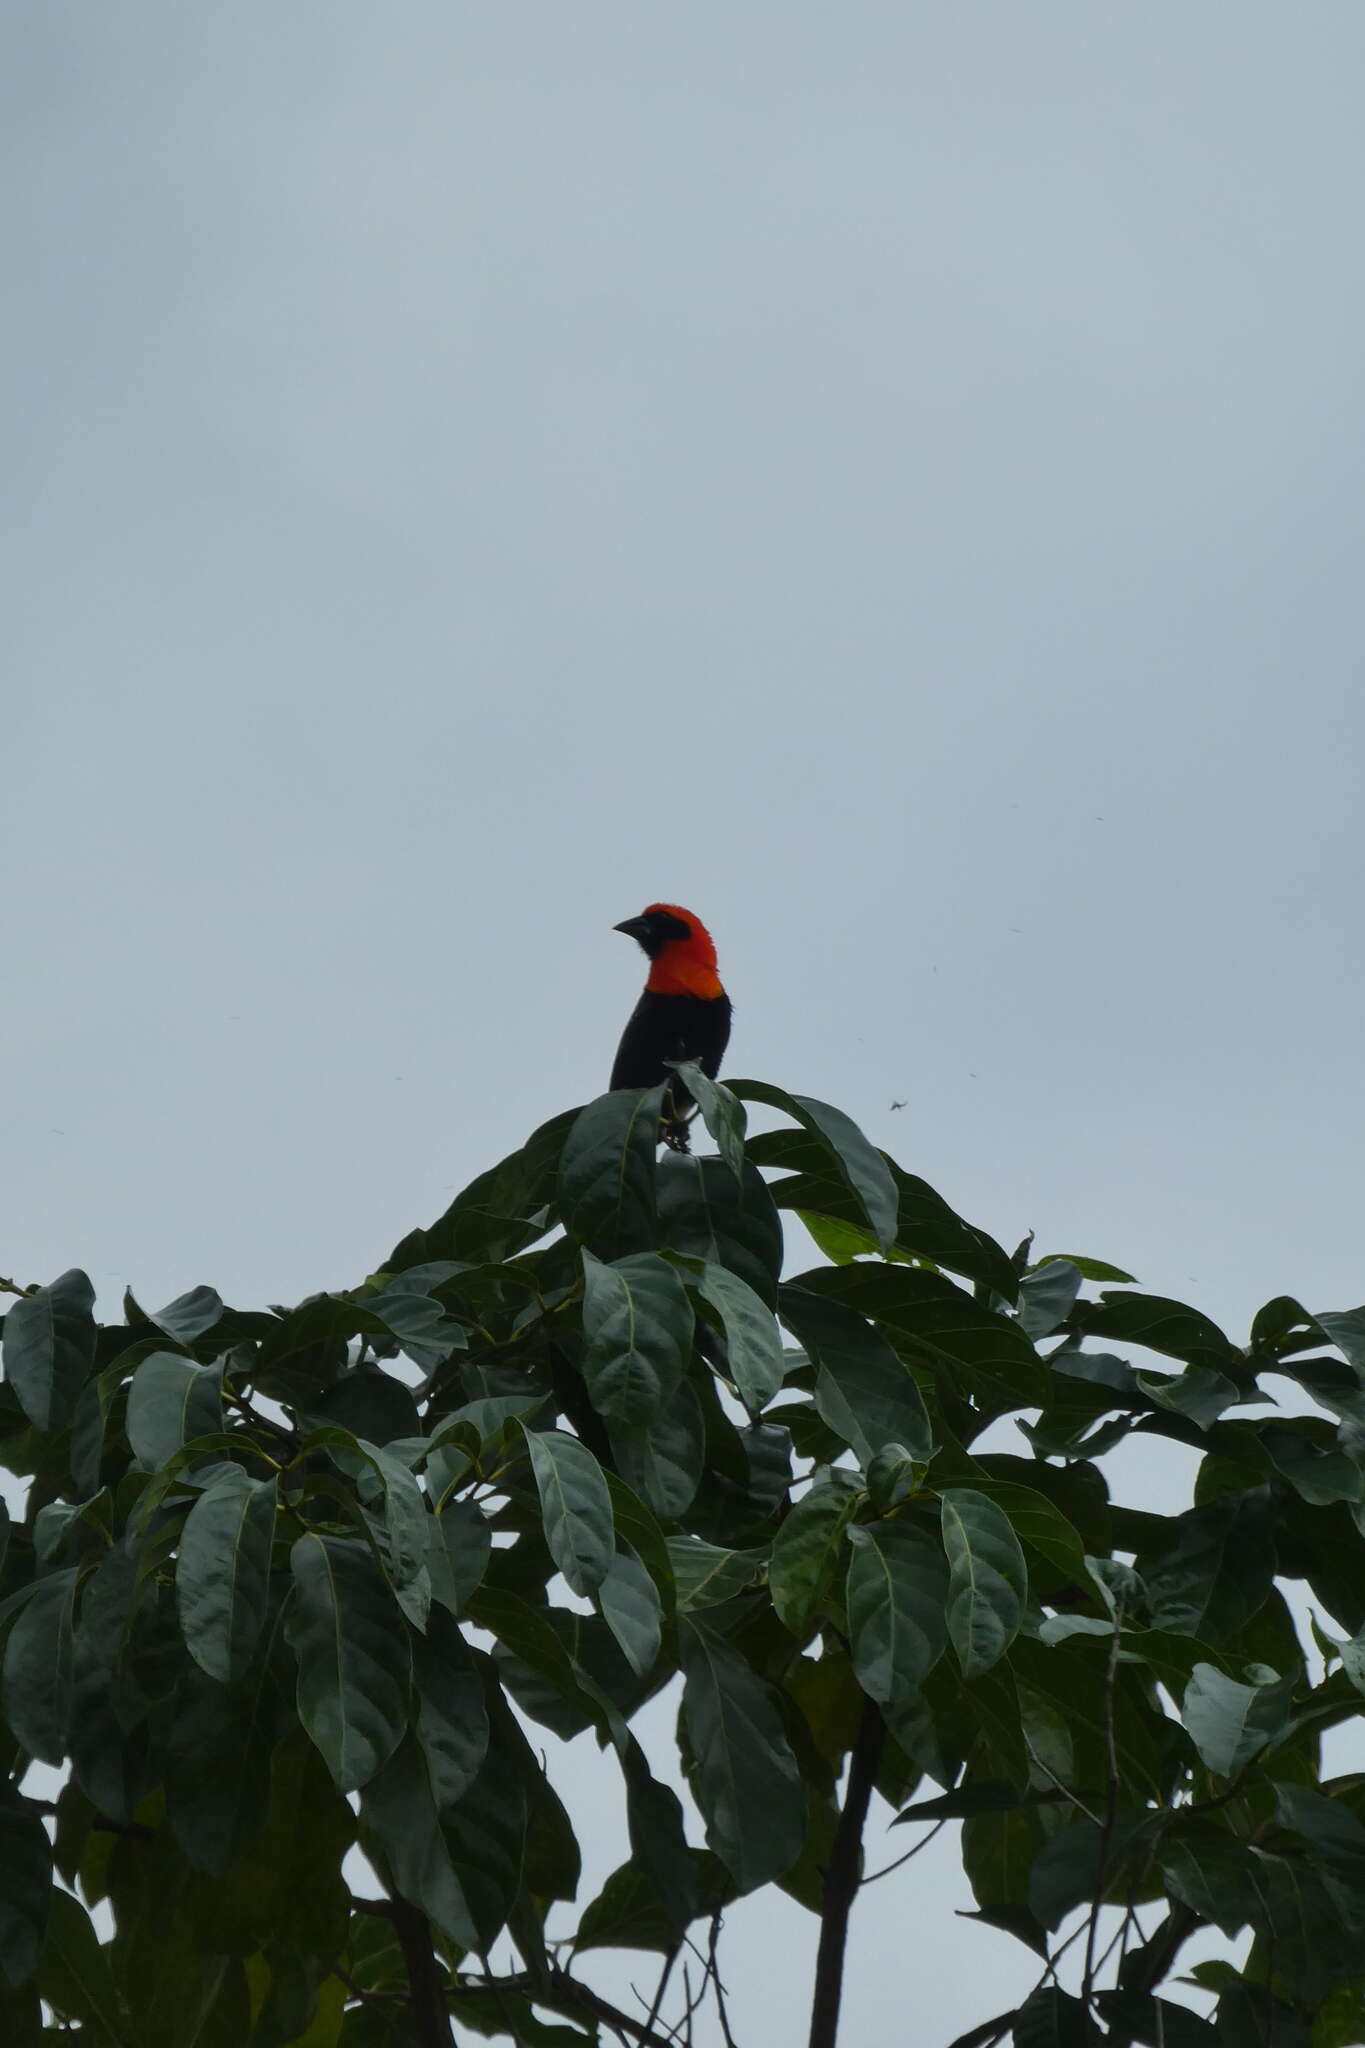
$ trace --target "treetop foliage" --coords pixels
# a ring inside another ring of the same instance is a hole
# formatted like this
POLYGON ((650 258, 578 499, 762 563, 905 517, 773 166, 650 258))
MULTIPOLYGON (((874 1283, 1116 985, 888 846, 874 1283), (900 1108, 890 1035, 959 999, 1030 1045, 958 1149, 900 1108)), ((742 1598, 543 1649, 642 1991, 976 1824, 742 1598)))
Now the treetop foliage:
POLYGON ((28 1483, 25 1521, 7 1528, 0 1580, 0 2039, 80 2039, 121 2048, 399 2048, 486 2036, 550 2048, 691 2040, 705 1998, 730 2040, 715 1939, 732 1900, 775 1883, 817 1917, 813 2048, 835 2042, 845 1933, 873 1800, 897 1813, 910 1845, 955 1824, 979 1918, 1035 1952, 1038 1984, 1016 2011, 987 2015, 957 2048, 1090 2042, 1338 2048, 1365 2040, 1365 1775, 1323 1778, 1322 1736, 1365 1711, 1365 1309, 1327 1314, 1275 1297, 1239 1345, 1202 1314, 1091 1258, 1006 1251, 829 1106, 756 1081, 717 1084, 684 1067, 716 1152, 658 1156, 662 1089, 618 1091, 549 1121, 357 1286, 284 1308, 234 1309, 205 1285, 152 1312, 126 1293, 121 1323, 100 1322, 83 1272, 9 1292, 0 1391, 0 1461, 28 1483), (619 1869, 585 1902, 574 1830, 528 1728, 593 1738, 619 1765, 627 1824, 619 1869), (1169 1439, 1197 1455, 1193 1498, 1175 1515, 1113 1498, 1105 1463, 1128 1437, 1169 1439), (677 1751, 706 1847, 631 1727, 641 1705, 678 1680, 677 1751), (578 1959, 625 1948, 658 1957, 656 2009, 616 2010, 578 1959), (1192 1934, 1227 1936, 1229 1958, 1196 1965, 1199 2012, 1168 1994, 1192 1934), (799 1218, 825 1262, 789 1274, 787 1218, 799 1218), (749 1134, 745 1103, 778 1113, 779 1128, 749 1134))

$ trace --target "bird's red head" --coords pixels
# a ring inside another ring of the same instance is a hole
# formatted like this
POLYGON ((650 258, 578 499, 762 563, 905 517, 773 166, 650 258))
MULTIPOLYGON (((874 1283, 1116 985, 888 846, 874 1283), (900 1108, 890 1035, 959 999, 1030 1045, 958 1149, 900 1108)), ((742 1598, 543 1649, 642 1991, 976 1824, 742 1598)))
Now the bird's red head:
POLYGON ((636 939, 650 960, 650 969, 645 986, 656 993, 689 995, 712 998, 724 993, 717 971, 716 949, 708 930, 694 914, 678 905, 655 903, 647 906, 642 915, 619 924, 614 928, 636 939))

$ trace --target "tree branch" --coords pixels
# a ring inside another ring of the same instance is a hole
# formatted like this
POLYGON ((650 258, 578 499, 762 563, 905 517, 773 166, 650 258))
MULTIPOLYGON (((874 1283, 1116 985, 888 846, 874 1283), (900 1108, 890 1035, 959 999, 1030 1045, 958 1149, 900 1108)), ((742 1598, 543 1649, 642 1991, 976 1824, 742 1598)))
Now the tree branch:
POLYGON ((878 1707, 867 1699, 852 1752, 847 1787, 828 1866, 825 1873, 821 1930, 816 1966, 809 2048, 835 2048, 840 2008, 849 1917, 860 1879, 861 1842, 884 1737, 884 1724, 878 1707))
POLYGON ((421 2048, 450 2048, 452 2037, 447 1998, 447 1982, 438 1964, 426 1916, 402 1898, 374 1899, 354 1899, 354 1909, 388 1919, 395 1929, 407 1971, 416 2038, 421 2048))

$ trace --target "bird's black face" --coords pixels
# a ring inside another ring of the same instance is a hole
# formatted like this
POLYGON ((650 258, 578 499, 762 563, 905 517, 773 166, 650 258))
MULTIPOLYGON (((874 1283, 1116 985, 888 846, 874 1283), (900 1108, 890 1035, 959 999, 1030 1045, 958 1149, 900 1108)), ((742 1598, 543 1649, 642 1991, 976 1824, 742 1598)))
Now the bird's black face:
POLYGON ((690 925, 684 920, 662 911, 653 911, 619 923, 613 928, 635 939, 652 961, 670 941, 689 939, 692 935, 690 925))

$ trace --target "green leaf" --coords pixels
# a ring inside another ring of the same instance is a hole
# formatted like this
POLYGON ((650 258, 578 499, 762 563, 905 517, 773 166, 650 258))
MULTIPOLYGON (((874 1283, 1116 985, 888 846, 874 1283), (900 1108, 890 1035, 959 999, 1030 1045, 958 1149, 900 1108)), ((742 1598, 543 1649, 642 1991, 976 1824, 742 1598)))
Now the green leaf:
POLYGON ((511 1258, 546 1232, 552 1220, 551 1207, 555 1200, 557 1171, 568 1134, 581 1112, 568 1110, 540 1126, 522 1147, 466 1187, 431 1228, 410 1233, 384 1262, 386 1274, 401 1273, 430 1263, 499 1261, 511 1258))
POLYGON ((1094 1282, 1108 1282, 1123 1285, 1136 1285, 1135 1276, 1105 1261, 1079 1255, 1054 1253, 1045 1255, 1035 1262, 1038 1269, 1057 1261, 1074 1266, 1084 1279, 1094 1282))
POLYGON ((659 1415, 641 1430, 610 1429, 612 1455, 623 1477, 653 1513, 665 1522, 686 1514, 696 1494, 705 1459, 705 1425, 698 1397, 692 1385, 684 1380, 659 1415))
POLYGON ((1078 1267, 1066 1260, 1054 1259, 1024 1275, 1018 1282, 1018 1321, 1026 1335, 1034 1344, 1052 1334, 1068 1317, 1080 1290, 1082 1276, 1078 1267))
POLYGON ((108 2048, 125 2048, 125 2026, 108 1959, 84 1906, 68 1891, 54 1889, 51 1901, 52 1911, 44 1950, 38 1970, 38 1987, 44 1999, 65 2019, 80 2022, 81 2040, 108 2044, 108 2048))
POLYGON ((676 1589, 666 1540, 656 1518, 624 1480, 612 1471, 605 1471, 605 1476, 612 1503, 619 1551, 623 1543, 634 1551, 650 1574, 658 1592, 663 1612, 671 1618, 676 1606, 676 1589))
POLYGON ((619 1090, 599 1097, 581 1111, 568 1132, 560 1162, 558 1200, 565 1224, 573 1236, 607 1260, 653 1245, 655 1229, 655 1159, 665 1084, 646 1090, 619 1090))
POLYGON ((921 1527, 905 1521, 887 1521, 849 1528, 852 1551, 846 1593, 853 1662, 861 1686, 870 1698, 885 1706, 905 1701, 917 1692, 942 1653, 947 1640, 946 1602, 949 1588, 948 1564, 938 1543, 921 1527))
POLYGON ((1301 1678, 1297 1671, 1263 1684, 1243 1684, 1222 1674, 1215 1666, 1198 1662, 1184 1696, 1181 1717, 1206 1766, 1218 1776, 1231 1777, 1263 1749, 1278 1739, 1288 1727, 1294 1692, 1301 1678))
POLYGON ((769 1084, 750 1080, 730 1081, 730 1090, 742 1099, 761 1101, 790 1115, 821 1144, 835 1170, 856 1198, 883 1252, 890 1250, 897 1236, 899 1200, 896 1184, 886 1161, 845 1113, 813 1098, 794 1095, 769 1084))
POLYGON ((782 1288, 781 1315, 817 1366, 815 1401, 821 1417, 854 1450, 864 1468, 889 1441, 900 1444, 922 1463, 933 1454, 933 1436, 923 1397, 912 1372, 884 1336, 853 1309, 794 1287, 782 1288))
POLYGON ((1240 1351, 1214 1323, 1197 1311, 1177 1301, 1153 1295, 1105 1291, 1097 1303, 1087 1304, 1080 1313, 1084 1331, 1113 1341, 1134 1343, 1197 1366, 1238 1376, 1245 1373, 1245 1361, 1240 1351))
POLYGON ((426 1762, 434 1802, 439 1812, 453 1807, 475 1781, 487 1751, 489 1732, 483 1685, 478 1666, 457 1624, 449 1614, 437 1608, 430 1615, 426 1634, 413 1642, 414 1672, 418 1701, 417 1737, 426 1762))
POLYGON ((479 1503, 468 1499, 451 1501, 438 1516, 427 1517, 428 1561, 433 1600, 457 1615, 463 1612, 469 1600, 483 1580, 491 1552, 491 1531, 479 1503))
POLYGON ((661 1641, 661 1603, 653 1578, 634 1554, 618 1547, 608 1570, 596 1591, 596 1603, 633 1671, 642 1678, 648 1675, 657 1660, 661 1641))
POLYGON ((742 1179, 739 1183, 720 1158, 682 1156, 669 1152, 659 1164, 657 1190, 659 1242, 668 1249, 719 1266, 739 1276, 770 1309, 775 1308, 784 1249, 781 1223, 768 1188, 753 1164, 746 1160, 742 1179))
POLYGON ((28 1982, 36 1969, 46 1933, 52 1893, 52 1849, 40 1815, 34 1804, 23 1796, 8 1778, 0 1779, 0 1974, 14 1989, 28 1982))
POLYGON ((1184 1513, 1174 1520, 1174 1539, 1151 1560, 1137 1561, 1150 1595, 1152 1626, 1173 1633, 1195 1635, 1215 1644, 1244 1626, 1264 1603, 1273 1583, 1276 1559, 1273 1510, 1268 1489, 1258 1488, 1224 1497, 1184 1513))
POLYGON ((275 1477, 255 1482, 240 1466, 225 1463, 192 1507, 179 1539, 176 1585, 181 1628, 190 1653, 209 1676, 226 1684, 243 1675, 250 1663, 265 1619, 277 1497, 275 1477))
MULTIPOLYGON (((626 1784, 628 1830, 633 1859, 651 1886, 677 1942, 701 1908, 703 1888, 698 1882, 696 1859, 699 1854, 686 1843, 681 1803, 672 1789, 653 1778, 643 1748, 622 1722, 617 1722, 612 1736, 626 1784)), ((735 1894, 724 1869, 711 1857, 715 1873, 710 1896, 727 1900, 735 1894)))
POLYGON ((804 1788, 771 1688, 732 1646, 703 1626, 691 1621, 679 1630, 684 1684, 683 1709, 691 1749, 697 1761, 696 1795, 706 1821, 708 1841, 744 1893, 784 1874, 800 1852, 804 1836, 804 1788))
POLYGON ((762 1551, 735 1549, 714 1545, 692 1537, 677 1537, 668 1539, 668 1550, 674 1579, 679 1611, 689 1612, 724 1603, 753 1585, 764 1563, 762 1551))
POLYGON ((544 1519, 545 1539, 556 1564, 573 1593, 589 1596, 601 1583, 610 1568, 615 1546, 611 1501, 601 1469, 593 1455, 579 1439, 559 1431, 536 1432, 523 1425, 544 1519))
POLYGON ((943 1540, 949 1567, 947 1624, 965 1678, 973 1678, 993 1667, 1018 1633, 1027 1591, 1027 1570, 1021 1548, 1008 1518, 994 1501, 975 1489, 951 1488, 941 1494, 943 1540))
POLYGON ((366 1544, 310 1533, 296 1540, 290 1555, 296 1590, 285 1627, 298 1659, 298 1710, 306 1730, 325 1760, 339 1792, 349 1792, 366 1785, 397 1747, 406 1727, 411 1664, 408 1634, 366 1544))
POLYGON ((378 1839, 398 1893, 425 1914, 461 1949, 478 1949, 482 1942, 440 1824, 426 1759, 415 1738, 407 1736, 363 1790, 361 1804, 362 1820, 378 1839))
POLYGON ((5 1646, 1 1687, 5 1718, 18 1742, 33 1756, 56 1767, 66 1761, 72 1686, 76 1568, 71 1567, 39 1580, 10 1630, 5 1646))
POLYGON ((717 1264, 702 1262, 700 1272, 690 1275, 691 1285, 720 1318, 725 1342, 728 1374, 750 1414, 757 1416, 783 1383, 787 1364, 778 1327, 770 1308, 743 1279, 717 1264))
POLYGON ((160 1310, 151 1315, 148 1320, 173 1342, 187 1349, 216 1326, 223 1316, 224 1303, 215 1290, 206 1286, 198 1286, 177 1298, 160 1310))
POLYGON ((46 1434, 60 1429, 70 1421, 78 1395, 94 1366, 97 1330, 93 1317, 94 1291, 86 1273, 72 1268, 47 1286, 15 1301, 3 1319, 3 1364, 5 1381, 12 1386, 26 1417, 35 1429, 46 1434))
MULTIPOLYGON (((610 1874, 599 1894, 584 1911, 572 1943, 577 1953, 597 1949, 629 1949, 668 1954, 678 1946, 677 1923, 661 1902, 656 1884, 634 1858, 610 1874)), ((692 1866, 699 1911, 714 1911, 729 1900, 733 1889, 719 1860, 709 1851, 685 1849, 692 1866)))
POLYGON ((1015 2013, 1012 2037, 1014 2048, 1093 2048, 1094 2037, 1084 2008, 1079 1999, 1056 1986, 1048 1985, 1034 1990, 1015 2013))
POLYGON ((968 1295, 942 1275, 902 1265, 864 1262, 841 1268, 822 1268, 796 1276, 791 1285, 840 1303, 877 1323, 889 1340, 919 1363, 934 1370, 955 1393, 971 1393, 997 1407, 1042 1404, 1049 1392, 1047 1370, 1016 1321, 968 1295))
POLYGON ((583 1330, 586 1342, 581 1366, 593 1406, 606 1420, 628 1426, 651 1421, 681 1381, 692 1345, 693 1315, 684 1282, 675 1268, 653 1251, 631 1255, 607 1265, 584 1248, 583 1330))
MULTIPOLYGON (((1072 1582, 1086 1583, 1085 1544, 1071 1520, 1045 1494, 1028 1485, 998 1480, 978 1468, 972 1472, 971 1486, 992 1501, 1006 1516, 1017 1537, 1072 1582)), ((1055 1478, 1069 1476, 1060 1468, 1037 1466, 1040 1476, 1050 1474, 1055 1478)))
POLYGON ((780 1524, 773 1541, 769 1567, 769 1587, 779 1619, 800 1644, 807 1640, 838 1575, 843 1549, 842 1534, 858 1503, 861 1492, 853 1475, 834 1467, 796 1502, 780 1524))
POLYGON ((157 1352, 145 1358, 136 1370, 129 1389, 126 1426, 129 1442, 140 1465, 151 1472, 160 1469, 187 1443, 222 1430, 221 1367, 201 1367, 177 1353, 157 1352))
POLYGON ((1232 1939, 1259 1914, 1258 1889, 1247 1845, 1215 1823, 1196 1814, 1179 1817, 1157 1837, 1155 1856, 1170 1894, 1232 1939))
POLYGON ((743 1181, 746 1114, 742 1103, 728 1087, 708 1077, 695 1062, 673 1063, 679 1078, 693 1095, 707 1130, 716 1144, 720 1156, 738 1181, 743 1181))

